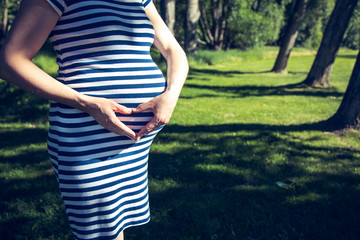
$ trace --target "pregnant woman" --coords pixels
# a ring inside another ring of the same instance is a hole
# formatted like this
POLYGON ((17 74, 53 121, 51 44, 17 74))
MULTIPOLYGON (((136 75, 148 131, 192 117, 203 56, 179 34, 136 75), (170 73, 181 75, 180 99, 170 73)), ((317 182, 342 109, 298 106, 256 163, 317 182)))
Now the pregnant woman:
POLYGON ((150 220, 148 199, 147 166, 149 148, 154 137, 169 120, 176 104, 188 71, 188 65, 185 54, 162 20, 151 0, 27 0, 22 2, 17 16, 0 54, 0 77, 32 93, 51 100, 49 116, 50 127, 48 137, 48 150, 72 231, 76 239, 123 239, 123 229, 144 224, 150 220), (30 62, 49 36, 57 54, 58 72, 58 79, 54 79, 30 62), (167 76, 166 80, 150 56, 150 48, 153 43, 167 61, 167 76))

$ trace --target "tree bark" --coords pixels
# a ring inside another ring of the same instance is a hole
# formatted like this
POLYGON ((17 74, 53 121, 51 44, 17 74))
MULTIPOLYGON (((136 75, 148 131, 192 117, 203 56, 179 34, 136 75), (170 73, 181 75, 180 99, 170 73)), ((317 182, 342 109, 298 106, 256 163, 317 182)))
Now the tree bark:
POLYGON ((292 15, 288 23, 285 35, 280 48, 276 61, 272 70, 274 72, 286 72, 286 69, 290 54, 295 44, 296 38, 297 38, 300 26, 305 15, 306 10, 309 0, 296 0, 296 1, 292 15))
POLYGON ((346 91, 340 106, 336 113, 331 117, 328 121, 335 130, 339 130, 343 129, 348 128, 360 129, 360 50, 355 64, 355 65, 346 91))
POLYGON ((312 65, 311 69, 303 83, 310 86, 319 86, 330 87, 329 79, 335 58, 340 47, 345 32, 358 1, 359 0, 337 0, 333 11, 331 15, 328 23, 325 29, 324 35, 316 57, 312 65))
POLYGON ((174 28, 176 20, 176 15, 175 11, 176 1, 174 0, 162 0, 161 3, 161 14, 164 21, 168 27, 171 33, 175 36, 175 32, 174 28))
POLYGON ((185 26, 186 26, 185 33, 185 51, 188 53, 192 54, 196 52, 197 46, 197 30, 198 24, 200 17, 199 1, 197 0, 188 0, 187 5, 186 23, 185 26))

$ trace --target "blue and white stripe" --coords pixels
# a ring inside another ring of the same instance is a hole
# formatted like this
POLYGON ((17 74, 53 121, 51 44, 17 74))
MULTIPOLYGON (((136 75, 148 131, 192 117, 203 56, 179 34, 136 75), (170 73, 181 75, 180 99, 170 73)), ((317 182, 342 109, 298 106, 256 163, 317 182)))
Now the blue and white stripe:
MULTIPOLYGON (((149 147, 160 128, 144 137, 138 142, 110 132, 101 126, 86 112, 52 101, 49 116, 50 127, 48 137, 48 152, 59 183, 62 198, 65 204, 70 225, 76 239, 116 239, 119 233, 128 227, 144 224, 149 221, 147 170, 149 147)), ((127 107, 133 108, 161 94, 165 89, 166 83, 162 73, 150 57, 150 48, 154 39, 154 29, 144 10, 151 0, 46 0, 61 17, 50 35, 50 39, 57 54, 57 62, 59 66, 59 81, 80 92, 87 95, 109 98, 127 107)), ((117 114, 120 120, 135 131, 138 131, 148 123, 153 116, 152 111, 129 115, 117 114)))

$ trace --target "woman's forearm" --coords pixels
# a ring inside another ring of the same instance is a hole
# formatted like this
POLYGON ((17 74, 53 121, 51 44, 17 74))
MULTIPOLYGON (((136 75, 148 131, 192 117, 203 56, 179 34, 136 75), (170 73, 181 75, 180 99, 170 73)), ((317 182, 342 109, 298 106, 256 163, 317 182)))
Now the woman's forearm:
POLYGON ((83 108, 85 103, 86 98, 85 96, 66 86, 50 76, 38 67, 30 60, 25 57, 16 55, 9 53, 8 54, 5 48, 0 54, 0 77, 5 80, 17 86, 26 91, 46 99, 63 103, 79 109, 83 108))
POLYGON ((187 76, 189 68, 186 56, 183 50, 179 47, 176 47, 171 50, 166 53, 169 53, 165 57, 167 61, 167 91, 171 92, 172 95, 177 97, 178 98, 187 76))
POLYGON ((81 95, 75 91, 56 80, 36 66, 31 60, 39 50, 58 21, 59 16, 50 6, 46 1, 36 0, 31 1, 22 1, 16 18, 11 28, 3 47, 0 51, 0 77, 5 80, 18 86, 26 91, 47 99, 57 101, 77 108, 81 108, 81 95))
POLYGON ((158 13, 154 4, 153 5, 152 1, 146 9, 146 14, 153 24, 155 32, 155 37, 154 44, 156 48, 160 51, 163 56, 167 61, 167 88, 166 92, 171 92, 170 96, 171 95, 178 98, 183 85, 186 79, 189 67, 185 53, 179 44, 169 30, 158 13))
POLYGON ((43 71, 30 61, 24 57, 18 56, 10 56, 6 54, 4 49, 0 54, 0 77, 14 84, 27 91, 44 98, 62 103, 86 112, 93 116, 98 123, 110 131, 120 135, 125 135, 132 139, 135 139, 136 135, 133 130, 132 130, 121 122, 116 116, 115 112, 119 112, 125 114, 131 114, 131 109, 126 108, 108 99, 93 97, 84 95, 59 82, 43 71))

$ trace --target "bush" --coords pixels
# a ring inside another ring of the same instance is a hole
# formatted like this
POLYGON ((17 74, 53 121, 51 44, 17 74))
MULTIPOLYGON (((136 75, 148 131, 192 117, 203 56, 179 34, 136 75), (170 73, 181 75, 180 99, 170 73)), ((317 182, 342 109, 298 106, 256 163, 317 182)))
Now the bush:
POLYGON ((266 45, 273 44, 278 38, 281 28, 284 24, 283 17, 284 7, 272 1, 264 1, 259 9, 252 9, 252 1, 237 1, 235 5, 232 9, 232 14, 229 20, 229 31, 230 47, 233 48, 245 49, 255 47, 260 47, 266 45))

